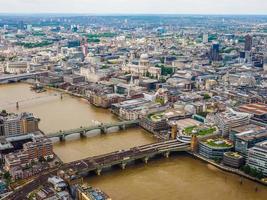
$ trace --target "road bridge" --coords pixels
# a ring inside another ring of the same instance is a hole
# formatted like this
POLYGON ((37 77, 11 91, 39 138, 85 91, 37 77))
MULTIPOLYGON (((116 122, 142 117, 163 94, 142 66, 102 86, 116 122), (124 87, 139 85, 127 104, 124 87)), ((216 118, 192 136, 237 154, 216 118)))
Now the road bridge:
POLYGON ((19 74, 13 75, 15 74, 10 75, 0 76, 0 83, 1 83, 18 82, 23 80, 32 79, 36 79, 38 76, 43 75, 48 73, 46 72, 36 72, 32 73, 27 73, 19 74))
POLYGON ((136 126, 139 124, 139 120, 133 120, 131 121, 123 121, 111 123, 96 125, 95 126, 83 127, 78 128, 64 131, 61 131, 54 133, 47 134, 47 137, 50 138, 58 138, 61 140, 59 141, 64 141, 66 136, 67 136, 79 133, 80 135, 80 137, 86 137, 86 133, 93 130, 100 130, 102 134, 103 133, 107 133, 109 128, 117 127, 121 130, 125 130, 126 128, 136 126))
POLYGON ((136 147, 126 150, 117 151, 99 156, 88 158, 81 160, 68 163, 62 166, 62 170, 66 170, 71 169, 75 171, 82 176, 87 176, 90 172, 94 172, 98 175, 100 175, 103 169, 108 168, 115 166, 119 166, 123 169, 125 169, 126 165, 131 162, 138 160, 142 160, 145 163, 147 163, 149 159, 154 157, 157 155, 162 155, 169 158, 170 153, 180 151, 186 151, 190 150, 190 143, 183 143, 176 140, 168 140, 170 141, 165 141, 136 147))

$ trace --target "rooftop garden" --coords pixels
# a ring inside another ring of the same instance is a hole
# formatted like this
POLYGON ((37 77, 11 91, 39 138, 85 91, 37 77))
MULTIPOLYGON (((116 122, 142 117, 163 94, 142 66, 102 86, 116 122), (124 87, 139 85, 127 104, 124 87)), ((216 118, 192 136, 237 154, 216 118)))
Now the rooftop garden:
POLYGON ((227 152, 224 154, 230 157, 237 158, 242 158, 242 157, 239 153, 235 152, 227 152))
POLYGON ((211 147, 224 148, 229 148, 233 147, 233 144, 229 141, 225 139, 221 138, 217 138, 219 139, 210 139, 206 140, 205 144, 206 144, 211 147))
POLYGON ((184 134, 189 135, 196 134, 198 136, 203 136, 212 134, 216 131, 216 127, 204 127, 192 126, 188 126, 190 127, 186 127, 183 131, 184 134))
POLYGON ((155 113, 148 115, 148 117, 151 121, 156 122, 161 121, 162 117, 164 116, 164 112, 159 112, 161 113, 155 113))

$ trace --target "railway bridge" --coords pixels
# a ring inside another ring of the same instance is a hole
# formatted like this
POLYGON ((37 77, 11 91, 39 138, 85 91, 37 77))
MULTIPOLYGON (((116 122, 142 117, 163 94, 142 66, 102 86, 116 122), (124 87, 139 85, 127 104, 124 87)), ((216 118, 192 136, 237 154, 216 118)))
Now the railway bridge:
POLYGON ((162 155, 168 158, 171 152, 181 152, 190 150, 190 143, 186 143, 180 142, 176 140, 168 140, 170 141, 165 141, 131 148, 127 150, 123 150, 117 151, 99 156, 92 157, 81 160, 68 163, 62 166, 62 170, 66 170, 71 169, 75 171, 82 176, 87 176, 90 172, 94 172, 98 175, 100 175, 103 169, 108 168, 115 166, 119 166, 124 170, 128 163, 133 162, 137 160, 140 160, 146 163, 152 158, 158 155, 162 155))

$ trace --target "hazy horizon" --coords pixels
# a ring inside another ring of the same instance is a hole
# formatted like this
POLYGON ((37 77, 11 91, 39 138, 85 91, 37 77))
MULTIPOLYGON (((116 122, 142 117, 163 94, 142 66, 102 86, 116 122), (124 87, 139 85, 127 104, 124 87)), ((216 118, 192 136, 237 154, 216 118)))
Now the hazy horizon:
POLYGON ((196 15, 267 15, 267 1, 261 0, 198 0, 200 1, 192 0, 168 0, 164 1, 160 0, 7 0, 0 0, 1 5, 0 10, 0 14, 52 14, 97 15, 126 15, 124 14, 133 15, 143 14, 150 15, 160 14, 173 15, 185 14, 196 15))

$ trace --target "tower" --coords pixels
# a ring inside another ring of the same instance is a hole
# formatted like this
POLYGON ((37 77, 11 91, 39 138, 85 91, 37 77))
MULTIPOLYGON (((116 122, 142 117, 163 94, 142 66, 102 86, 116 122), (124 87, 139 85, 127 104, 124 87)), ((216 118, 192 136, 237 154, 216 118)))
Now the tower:
POLYGON ((207 34, 203 34, 203 43, 208 43, 208 39, 209 35, 207 34))
POLYGON ((266 73, 267 71, 267 52, 265 52, 263 58, 263 69, 266 73))
POLYGON ((245 38, 245 51, 251 51, 252 47, 252 36, 248 35, 246 35, 245 38))
POLYGON ((85 57, 87 56, 88 52, 88 45, 87 40, 88 39, 84 38, 82 40, 82 52, 85 57))
POLYGON ((219 51, 219 47, 220 47, 218 43, 213 43, 211 47, 210 56, 211 61, 219 61, 220 60, 219 51))
POLYGON ((172 126, 171 131, 171 139, 176 139, 177 135, 177 124, 172 124, 171 128, 172 126))
POLYGON ((194 133, 191 138, 191 151, 193 152, 197 152, 198 150, 198 139, 196 135, 194 133))

